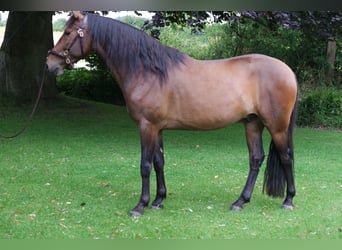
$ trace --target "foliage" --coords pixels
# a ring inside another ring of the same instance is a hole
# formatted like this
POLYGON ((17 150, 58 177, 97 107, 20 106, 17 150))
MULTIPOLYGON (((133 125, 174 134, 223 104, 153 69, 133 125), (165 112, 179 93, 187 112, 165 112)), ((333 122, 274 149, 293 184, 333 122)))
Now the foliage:
POLYGON ((169 25, 173 24, 190 27, 192 33, 201 32, 205 25, 207 17, 209 17, 208 12, 204 11, 156 11, 150 22, 146 22, 142 30, 149 30, 151 35, 156 38, 159 38, 160 34, 159 28, 171 26, 169 25))
POLYGON ((175 24, 163 28, 161 34, 159 38, 162 43, 168 46, 176 48, 185 53, 195 58, 200 59, 208 59, 208 49, 211 42, 213 33, 212 29, 205 29, 205 32, 199 33, 192 33, 190 28, 186 27, 182 27, 175 24))
POLYGON ((122 22, 126 23, 135 27, 139 29, 141 29, 148 20, 148 19, 140 17, 132 16, 121 16, 123 17, 119 17, 116 19, 122 22))
POLYGON ((297 54, 298 50, 301 45, 301 33, 296 31, 280 28, 271 33, 264 26, 254 22, 249 21, 244 24, 229 24, 221 25, 221 32, 215 42, 213 50, 217 50, 213 59, 215 58, 222 58, 234 56, 251 53, 260 53, 269 55, 274 57, 279 58, 288 64, 293 64, 294 68, 298 59, 297 54))
MULTIPOLYGON (((248 20, 252 20, 267 27, 271 31, 281 27, 301 30, 305 34, 313 39, 320 39, 332 36, 334 37, 342 35, 342 32, 340 28, 342 24, 342 11, 293 11, 289 12, 271 11, 213 11, 209 12, 203 11, 190 11, 186 12, 176 11, 156 11, 150 23, 146 25, 146 29, 157 29, 169 25, 170 23, 174 23, 191 26, 193 31, 201 31, 207 22, 210 15, 214 18, 214 22, 218 22, 243 23, 248 20)), ((158 32, 154 32, 152 35, 159 34, 158 32)))
MULTIPOLYGON (((139 166, 140 156, 139 133, 134 123, 129 119, 125 108, 63 97, 59 96, 53 103, 41 104, 31 126, 24 134, 14 140, 2 140, 0 155, 2 161, 0 179, 1 188, 0 197, 0 239, 211 239, 342 239, 340 195, 342 184, 340 162, 342 133, 335 131, 327 131, 308 129, 297 129, 295 133, 295 155, 297 194, 294 200, 295 208, 292 212, 280 209, 281 200, 262 195, 262 175, 261 170, 251 202, 240 212, 229 211, 229 206, 240 194, 245 182, 248 169, 248 156, 243 126, 238 124, 225 129, 207 132, 185 131, 164 131, 165 153, 165 176, 169 193, 162 210, 146 209, 144 217, 132 219, 127 214, 139 199, 141 184, 139 166)), ((30 107, 4 109, 0 108, 0 115, 6 116, 1 125, 1 132, 11 132, 30 111, 30 107)), ((268 132, 264 131, 265 150, 269 142, 268 132)), ((153 173, 150 192, 154 195, 155 185, 153 173)))
MULTIPOLYGON (((57 87, 60 92, 64 93, 69 96, 76 97, 84 99, 104 102, 119 105, 124 105, 124 99, 120 89, 113 78, 109 73, 108 70, 99 70, 95 69, 91 70, 88 70, 84 68, 80 68, 76 69, 70 70, 65 70, 64 74, 57 78, 57 87)), ((99 62, 101 60, 97 58, 99 57, 89 56, 90 60, 99 62)))
POLYGON ((300 99, 299 103, 298 116, 297 124, 301 126, 325 126, 329 127, 342 128, 342 90, 324 89, 319 89, 308 93, 300 99))
POLYGON ((64 31, 65 27, 65 25, 67 21, 65 18, 60 18, 54 22, 53 25, 53 29, 54 31, 58 31, 60 32, 64 31))

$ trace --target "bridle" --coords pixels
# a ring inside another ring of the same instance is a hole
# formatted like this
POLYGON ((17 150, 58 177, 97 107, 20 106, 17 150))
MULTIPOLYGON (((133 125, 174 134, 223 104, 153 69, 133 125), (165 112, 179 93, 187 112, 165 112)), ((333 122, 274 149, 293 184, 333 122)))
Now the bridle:
POLYGON ((48 51, 48 55, 52 54, 53 55, 63 59, 67 65, 68 66, 71 68, 72 68, 74 63, 84 56, 83 44, 83 40, 85 27, 87 20, 87 15, 85 15, 83 20, 81 26, 77 26, 77 35, 68 47, 69 48, 64 49, 64 51, 59 53, 53 49, 52 49, 48 51), (71 48, 73 47, 77 40, 81 41, 80 42, 81 56, 80 58, 77 58, 71 55, 70 52, 71 48))

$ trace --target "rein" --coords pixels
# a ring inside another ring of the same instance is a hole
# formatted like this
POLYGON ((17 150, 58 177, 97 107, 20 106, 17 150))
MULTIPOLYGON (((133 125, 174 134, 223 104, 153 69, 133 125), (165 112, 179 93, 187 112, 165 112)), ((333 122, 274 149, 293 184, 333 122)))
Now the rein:
POLYGON ((6 139, 12 139, 18 136, 24 132, 29 126, 37 109, 41 97, 43 86, 45 81, 46 71, 44 66, 44 68, 42 78, 40 85, 40 86, 36 100, 32 111, 30 115, 27 119, 25 123, 22 128, 15 133, 16 134, 8 135, 0 134, 0 137, 6 139))

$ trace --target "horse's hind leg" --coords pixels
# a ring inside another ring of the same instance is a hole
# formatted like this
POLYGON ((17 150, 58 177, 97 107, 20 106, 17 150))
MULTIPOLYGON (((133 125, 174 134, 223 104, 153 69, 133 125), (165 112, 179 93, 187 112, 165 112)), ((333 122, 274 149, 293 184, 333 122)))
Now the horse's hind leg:
POLYGON ((289 138, 288 132, 286 133, 277 133, 272 135, 273 141, 278 152, 282 169, 284 171, 286 183, 287 184, 286 191, 286 196, 281 208, 289 209, 293 209, 294 205, 293 204, 293 199, 296 193, 295 188, 293 169, 294 169, 293 164, 294 155, 293 151, 292 138, 289 138))
POLYGON ((249 153, 249 161, 250 167, 248 177, 244 188, 238 200, 231 205, 230 210, 241 210, 244 204, 249 202, 253 191, 260 167, 264 159, 264 152, 262 142, 262 133, 264 126, 258 118, 254 118, 254 120, 250 121, 245 121, 246 136, 249 153))
POLYGON ((162 200, 163 201, 166 197, 166 189, 164 173, 164 157, 163 148, 162 133, 160 130, 158 137, 158 142, 155 148, 155 151, 153 161, 155 171, 156 175, 157 187, 156 197, 154 201, 152 203, 151 208, 158 208, 156 209, 163 208, 162 200))

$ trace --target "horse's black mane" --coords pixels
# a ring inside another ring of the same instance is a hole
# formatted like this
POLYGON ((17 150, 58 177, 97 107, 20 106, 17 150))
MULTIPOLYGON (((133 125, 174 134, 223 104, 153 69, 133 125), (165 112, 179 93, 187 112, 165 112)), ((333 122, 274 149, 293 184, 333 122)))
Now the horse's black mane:
POLYGON ((93 14, 88 14, 88 31, 91 35, 95 43, 103 48, 111 62, 117 70, 123 69, 125 74, 135 74, 139 72, 139 68, 143 70, 144 74, 148 72, 156 74, 162 82, 167 79, 169 66, 180 63, 183 63, 185 55, 181 52, 173 48, 168 47, 162 44, 157 40, 151 37, 144 32, 119 21, 108 18, 106 18, 93 14))

